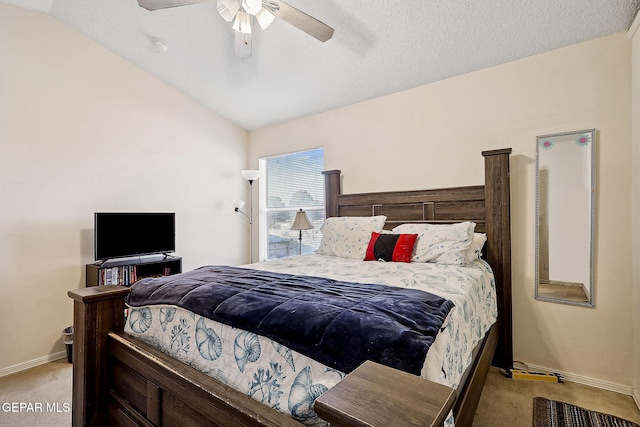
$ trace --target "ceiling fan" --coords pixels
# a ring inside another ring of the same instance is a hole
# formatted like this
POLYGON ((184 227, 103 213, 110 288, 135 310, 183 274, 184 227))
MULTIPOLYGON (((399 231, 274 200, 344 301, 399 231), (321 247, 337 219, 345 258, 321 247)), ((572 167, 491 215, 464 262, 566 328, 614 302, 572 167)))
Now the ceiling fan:
MULTIPOLYGON (((290 5, 280 0, 217 0, 218 13, 228 22, 232 22, 232 28, 236 31, 235 46, 235 52, 238 57, 245 58, 251 55, 251 44, 252 16, 263 31, 273 22, 276 16, 284 21, 308 34, 322 42, 329 40, 333 35, 334 29, 313 17, 290 5)), ((137 0, 140 6, 150 11, 207 2, 212 0, 137 0)))

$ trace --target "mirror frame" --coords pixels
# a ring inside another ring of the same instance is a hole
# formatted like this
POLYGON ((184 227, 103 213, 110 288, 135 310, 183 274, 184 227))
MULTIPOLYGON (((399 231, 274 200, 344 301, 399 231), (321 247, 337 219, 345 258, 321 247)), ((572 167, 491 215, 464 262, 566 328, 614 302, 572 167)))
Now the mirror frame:
POLYGON ((583 130, 538 136, 536 138, 536 156, 535 160, 536 172, 536 191, 535 195, 536 199, 535 224, 535 299, 539 301, 545 301, 569 305, 573 305, 594 308, 595 304, 595 242, 596 178, 596 129, 587 129, 583 130), (540 146, 543 140, 551 140, 555 138, 566 138, 574 135, 587 134, 591 134, 590 163, 590 201, 589 223, 590 233, 589 238, 590 242, 589 257, 589 282, 588 286, 589 292, 588 301, 575 301, 542 295, 539 294, 540 266, 540 240, 539 236, 540 228, 540 146))

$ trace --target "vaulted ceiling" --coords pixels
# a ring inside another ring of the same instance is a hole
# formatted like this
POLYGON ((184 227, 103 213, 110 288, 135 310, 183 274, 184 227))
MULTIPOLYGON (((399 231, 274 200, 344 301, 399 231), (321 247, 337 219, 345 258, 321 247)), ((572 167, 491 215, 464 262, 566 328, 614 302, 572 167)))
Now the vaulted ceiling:
POLYGON ((323 43, 278 18, 264 31, 255 26, 252 37, 252 55, 244 60, 234 56, 234 30, 218 13, 215 1, 154 11, 140 8, 136 0, 0 0, 2 2, 50 14, 245 129, 250 130, 378 97, 628 29, 640 5, 640 0, 534 0, 515 2, 511 0, 287 0, 289 4, 335 28, 333 38, 323 43), (165 52, 157 48, 154 40, 162 40, 168 48, 165 52))

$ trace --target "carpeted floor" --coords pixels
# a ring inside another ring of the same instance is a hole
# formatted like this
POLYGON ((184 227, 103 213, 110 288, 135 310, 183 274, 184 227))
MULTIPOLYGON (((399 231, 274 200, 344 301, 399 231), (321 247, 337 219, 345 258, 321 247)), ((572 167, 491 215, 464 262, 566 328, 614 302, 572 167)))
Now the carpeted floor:
MULTIPOLYGON (((570 403, 599 412, 608 413, 640 424, 640 411, 631 397, 573 383, 556 384, 537 381, 505 379, 497 369, 491 368, 473 425, 473 427, 531 427, 533 422, 533 401, 535 397, 540 396, 570 403)), ((71 403, 72 375, 71 366, 64 358, 17 374, 0 378, 0 427, 30 427, 34 426, 67 427, 71 425, 71 403), (7 403, 32 404, 32 411, 27 407, 20 411, 20 407, 6 407, 7 403), (37 403, 41 404, 42 411, 36 411, 37 403)))
POLYGON ((508 379, 502 376, 498 369, 491 368, 485 386, 473 425, 473 427, 531 427, 533 423, 533 404, 534 398, 539 396, 562 401, 595 411, 611 414, 640 424, 640 411, 631 396, 569 382, 561 383, 549 383, 540 381, 508 379))
POLYGON ((15 374, 0 378, 0 427, 32 427, 36 426, 49 427, 70 427, 71 422, 72 366, 65 358, 15 374))

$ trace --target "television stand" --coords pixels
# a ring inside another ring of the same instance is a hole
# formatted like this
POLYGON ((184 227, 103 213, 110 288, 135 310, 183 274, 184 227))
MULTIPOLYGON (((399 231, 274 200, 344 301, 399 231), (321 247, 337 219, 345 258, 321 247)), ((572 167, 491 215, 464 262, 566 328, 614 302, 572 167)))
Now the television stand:
POLYGON ((101 262, 86 265, 86 286, 95 286, 112 284, 117 285, 130 286, 136 281, 145 277, 155 277, 171 275, 180 273, 182 268, 182 258, 167 254, 161 254, 159 255, 133 257, 118 259, 112 259, 101 262))

